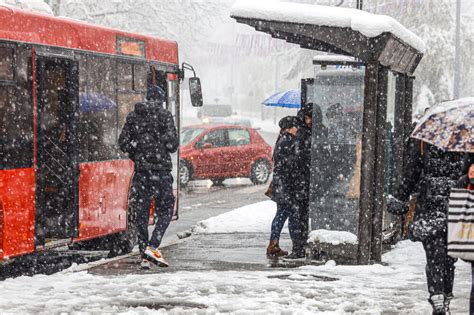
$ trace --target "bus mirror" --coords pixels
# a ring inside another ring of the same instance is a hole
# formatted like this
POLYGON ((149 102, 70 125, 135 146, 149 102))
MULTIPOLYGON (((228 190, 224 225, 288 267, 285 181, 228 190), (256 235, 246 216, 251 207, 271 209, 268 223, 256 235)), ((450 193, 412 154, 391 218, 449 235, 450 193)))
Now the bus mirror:
POLYGON ((203 105, 203 100, 201 86, 200 79, 197 77, 191 77, 193 78, 189 78, 189 87, 191 100, 192 106, 197 107, 202 107, 203 105))

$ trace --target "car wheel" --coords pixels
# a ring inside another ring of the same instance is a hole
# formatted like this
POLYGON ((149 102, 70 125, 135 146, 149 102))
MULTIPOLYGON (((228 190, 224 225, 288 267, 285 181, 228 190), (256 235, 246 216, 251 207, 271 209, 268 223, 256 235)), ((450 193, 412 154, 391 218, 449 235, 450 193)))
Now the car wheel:
POLYGON ((223 181, 224 183, 225 178, 219 178, 217 179, 212 179, 213 186, 223 186, 223 181))
POLYGON ((250 180, 251 180, 253 184, 262 184, 267 182, 270 176, 270 167, 268 162, 264 160, 258 160, 252 167, 250 176, 250 180))
POLYGON ((187 163, 183 161, 180 164, 180 170, 179 174, 180 184, 182 187, 186 187, 191 179, 191 175, 192 173, 191 168, 188 163, 187 163))

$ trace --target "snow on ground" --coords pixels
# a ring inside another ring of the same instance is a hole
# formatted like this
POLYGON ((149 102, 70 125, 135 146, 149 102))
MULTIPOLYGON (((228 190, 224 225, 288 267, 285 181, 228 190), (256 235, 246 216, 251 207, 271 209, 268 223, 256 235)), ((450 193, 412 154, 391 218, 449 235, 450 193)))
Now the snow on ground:
MULTIPOLYGON (((165 310, 155 310, 139 305, 188 303, 187 307, 178 307, 171 310, 170 314, 213 314, 217 313, 260 314, 342 314, 346 313, 367 314, 428 314, 430 309, 426 299, 423 250, 420 244, 407 241, 401 243, 391 252, 383 256, 388 265, 356 266, 309 266, 296 269, 268 271, 236 271, 184 272, 138 275, 100 276, 89 274, 85 271, 73 272, 74 268, 49 276, 40 275, 6 280, 0 283, 0 313, 88 313, 165 314, 165 310), (193 307, 193 303, 200 305, 205 308, 193 307), (321 281, 322 277, 329 277, 328 281, 321 281)), ((469 283, 469 265, 457 263, 455 297, 464 296, 464 300, 454 299, 454 314, 460 314, 467 309, 467 295, 469 283)))
POLYGON ((344 231, 333 231, 322 229, 311 231, 308 238, 308 243, 316 243, 314 242, 328 243, 334 245, 338 245, 343 243, 350 244, 357 244, 357 236, 352 233, 344 231))
MULTIPOLYGON (((309 266, 293 269, 270 269, 263 271, 246 270, 232 271, 183 271, 160 273, 107 276, 93 275, 76 266, 50 276, 40 275, 10 279, 0 282, 0 313, 33 313, 37 314, 62 313, 181 314, 311 314, 430 314, 430 307, 427 300, 424 251, 421 244, 404 240, 383 257, 384 265, 379 264, 367 266, 337 266, 332 261, 322 266, 309 266), (176 306, 169 310, 156 308, 156 304, 176 306)), ((228 213, 200 222, 194 230, 204 233, 227 233, 240 232, 269 233, 271 219, 275 212, 275 205, 269 200, 237 209, 228 213)), ((470 265, 459 261, 457 264, 452 314, 466 314, 470 284, 470 265)))
MULTIPOLYGON (((198 234, 234 233, 270 233, 271 223, 276 212, 276 203, 269 200, 242 207, 209 219, 198 222, 196 226, 191 231, 198 234)), ((288 233, 287 224, 284 225, 283 233, 288 233)))

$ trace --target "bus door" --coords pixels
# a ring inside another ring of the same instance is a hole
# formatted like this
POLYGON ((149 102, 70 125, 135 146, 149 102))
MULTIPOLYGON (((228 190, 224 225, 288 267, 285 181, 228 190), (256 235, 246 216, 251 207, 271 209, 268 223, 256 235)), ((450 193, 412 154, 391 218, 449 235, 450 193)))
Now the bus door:
MULTIPOLYGON (((166 93, 167 97, 165 107, 172 113, 179 138, 180 132, 180 113, 179 90, 179 79, 177 73, 174 73, 172 69, 155 65, 151 66, 152 75, 150 79, 153 85, 157 85, 163 89, 166 93)), ((176 153, 172 154, 173 169, 172 173, 174 179, 173 184, 173 188, 176 199, 174 213, 174 219, 178 219, 179 199, 179 149, 176 153)))
POLYGON ((74 113, 78 102, 78 66, 76 61, 57 57, 44 57, 38 56, 36 60, 37 108, 37 178, 36 231, 37 245, 53 245, 61 240, 69 240, 77 234, 78 224, 78 167, 76 150, 74 113))

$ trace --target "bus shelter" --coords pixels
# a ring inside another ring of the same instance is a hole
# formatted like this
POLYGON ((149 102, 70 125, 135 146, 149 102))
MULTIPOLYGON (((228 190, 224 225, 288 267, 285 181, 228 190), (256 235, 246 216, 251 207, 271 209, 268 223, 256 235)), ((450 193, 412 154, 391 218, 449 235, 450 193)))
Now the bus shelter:
POLYGON ((404 161, 403 143, 411 129, 414 72, 423 56, 424 42, 392 18, 368 13, 360 10, 293 3, 253 3, 240 1, 234 5, 231 15, 237 22, 247 24, 276 38, 299 45, 303 48, 329 53, 325 56, 317 56, 314 61, 317 71, 314 78, 302 79, 302 107, 311 102, 321 108, 322 117, 316 117, 319 111, 313 111, 313 122, 318 121, 327 127, 327 135, 317 135, 313 131, 310 200, 311 228, 329 231, 340 231, 354 233, 357 237, 352 256, 347 260, 361 264, 382 261, 382 232, 387 196, 400 176, 404 161))

